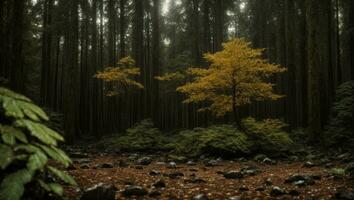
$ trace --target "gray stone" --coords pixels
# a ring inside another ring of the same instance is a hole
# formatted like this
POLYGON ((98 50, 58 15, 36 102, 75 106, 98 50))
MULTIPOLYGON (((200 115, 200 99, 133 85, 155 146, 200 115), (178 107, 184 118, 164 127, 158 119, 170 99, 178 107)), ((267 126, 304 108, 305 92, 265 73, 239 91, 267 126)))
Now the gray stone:
POLYGON ((195 195, 192 199, 193 200, 209 200, 209 198, 204 194, 197 194, 199 195, 195 195))
POLYGON ((285 194, 286 194, 284 190, 279 187, 276 186, 272 188, 270 192, 270 195, 274 197, 281 196, 285 194))
POLYGON ((159 188, 166 187, 166 184, 164 180, 161 179, 159 180, 153 184, 154 187, 159 188))
POLYGON ((149 175, 152 176, 157 176, 161 174, 160 171, 154 170, 153 170, 149 172, 149 175))
POLYGON ((335 199, 338 200, 354 200, 354 193, 350 191, 345 188, 339 188, 336 193, 335 195, 335 199))
POLYGON ((140 186, 129 186, 125 188, 122 192, 123 195, 127 197, 134 196, 143 196, 148 194, 148 191, 144 188, 140 186))
POLYGON ((167 168, 172 169, 173 169, 177 168, 177 164, 174 162, 169 162, 167 166, 167 168))
POLYGON ((81 200, 103 200, 101 199, 108 200, 115 200, 115 195, 117 190, 113 185, 107 186, 106 186, 102 183, 100 183, 90 188, 86 189, 80 199, 81 200))
POLYGON ((226 179, 239 179, 244 178, 244 176, 242 172, 238 171, 227 171, 229 172, 224 172, 223 175, 226 179))
POLYGON ((142 158, 137 161, 138 166, 139 165, 147 165, 151 164, 152 160, 150 157, 144 157, 142 158))

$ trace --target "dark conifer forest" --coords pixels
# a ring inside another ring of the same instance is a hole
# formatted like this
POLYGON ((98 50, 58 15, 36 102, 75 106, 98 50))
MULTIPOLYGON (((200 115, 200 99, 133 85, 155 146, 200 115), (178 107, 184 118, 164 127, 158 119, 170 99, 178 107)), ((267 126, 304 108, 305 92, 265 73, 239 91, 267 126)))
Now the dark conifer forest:
POLYGON ((53 200, 65 199, 94 200, 135 199, 248 200, 259 199, 354 200, 354 0, 0 0, 0 200, 53 200))

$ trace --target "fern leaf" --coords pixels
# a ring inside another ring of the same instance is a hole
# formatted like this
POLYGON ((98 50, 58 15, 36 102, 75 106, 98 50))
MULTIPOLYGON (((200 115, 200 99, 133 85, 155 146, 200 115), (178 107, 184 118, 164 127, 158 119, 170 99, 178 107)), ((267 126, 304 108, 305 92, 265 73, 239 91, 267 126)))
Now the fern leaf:
POLYGON ((17 106, 17 101, 13 100, 13 99, 8 97, 0 96, 0 99, 2 103, 3 108, 5 111, 5 116, 8 117, 12 117, 17 119, 21 119, 24 118, 24 115, 22 111, 18 105, 17 106))
POLYGON ((9 146, 0 144, 0 167, 3 171, 8 165, 10 165, 14 158, 14 154, 12 150, 9 146))
POLYGON ((49 120, 49 118, 45 112, 39 107, 31 103, 25 102, 19 102, 18 104, 25 115, 30 119, 36 121, 40 121, 41 119, 47 121, 49 120))
POLYGON ((41 180, 38 180, 39 183, 41 187, 47 191, 48 192, 52 192, 58 195, 58 196, 62 196, 63 194, 63 189, 61 185, 56 183, 48 183, 48 184, 41 180))
POLYGON ((53 167, 49 166, 48 165, 48 169, 56 176, 66 183, 67 183, 71 185, 77 185, 75 181, 71 176, 64 172, 53 167))
POLYGON ((9 126, 4 125, 0 125, 0 134, 2 134, 3 141, 8 144, 13 145, 15 144, 15 139, 17 139, 22 142, 24 143, 28 143, 28 141, 26 135, 19 129, 9 126))
POLYGON ((15 125, 19 127, 28 129, 30 131, 31 135, 35 137, 45 144, 57 146, 57 140, 62 141, 63 141, 63 138, 59 134, 48 128, 44 125, 29 120, 21 119, 22 120, 17 120, 15 123, 15 125))
POLYGON ((19 145, 15 146, 14 150, 16 151, 20 151, 21 150, 25 151, 29 153, 36 153, 36 152, 41 150, 37 147, 29 144, 27 145, 19 145))
POLYGON ((8 89, 1 87, 0 88, 0 96, 4 96, 12 98, 18 100, 29 102, 30 102, 32 101, 28 98, 20 94, 14 92, 8 89))
POLYGON ((41 151, 37 151, 36 153, 32 154, 29 158, 28 162, 27 163, 27 168, 30 170, 34 171, 40 169, 42 169, 44 167, 48 160, 47 156, 41 151))
POLYGON ((59 162, 65 166, 66 167, 68 167, 70 165, 71 161, 71 159, 61 150, 55 147, 50 147, 43 145, 38 144, 36 145, 43 149, 43 151, 47 154, 53 159, 59 162))
POLYGON ((0 199, 3 200, 20 200, 24 192, 24 185, 28 183, 32 180, 33 174, 35 172, 25 169, 23 169, 16 172, 5 177, 1 184, 0 189, 0 199))

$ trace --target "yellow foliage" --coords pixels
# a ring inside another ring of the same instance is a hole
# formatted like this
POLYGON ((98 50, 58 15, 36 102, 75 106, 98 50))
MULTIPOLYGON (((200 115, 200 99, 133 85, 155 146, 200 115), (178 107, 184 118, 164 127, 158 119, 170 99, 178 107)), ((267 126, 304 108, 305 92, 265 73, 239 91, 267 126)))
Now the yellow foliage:
POLYGON ((276 100, 283 96, 273 93, 273 84, 267 82, 267 79, 274 74, 287 71, 278 65, 272 64, 262 58, 263 49, 255 49, 251 48, 251 44, 243 39, 237 38, 223 44, 224 49, 214 54, 205 54, 204 57, 211 65, 206 69, 196 68, 187 69, 187 73, 193 77, 192 81, 178 88, 177 91, 186 94, 188 98, 183 102, 188 103, 208 102, 210 105, 200 110, 210 110, 218 116, 222 116, 229 112, 233 111, 233 106, 239 106, 249 104, 253 101, 270 100, 276 100))
POLYGON ((144 88, 144 86, 140 83, 139 82, 134 80, 134 77, 136 77, 140 75, 140 70, 139 68, 135 66, 135 62, 130 56, 123 58, 118 62, 118 67, 113 68, 111 67, 107 68, 103 71, 97 73, 94 77, 102 80, 106 83, 108 83, 111 87, 115 89, 114 91, 110 91, 106 92, 107 97, 108 96, 114 96, 119 95, 119 90, 126 89, 131 86, 140 89, 144 88))

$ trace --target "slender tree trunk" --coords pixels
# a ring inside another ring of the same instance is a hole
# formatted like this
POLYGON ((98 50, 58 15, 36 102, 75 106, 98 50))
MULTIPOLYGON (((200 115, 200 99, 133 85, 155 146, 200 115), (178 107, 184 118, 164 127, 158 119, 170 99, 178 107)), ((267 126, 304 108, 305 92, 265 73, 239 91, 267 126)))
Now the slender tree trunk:
POLYGON ((321 89, 320 82, 320 53, 319 44, 317 38, 321 33, 320 32, 319 22, 320 18, 320 6, 317 0, 307 0, 307 18, 308 40, 308 123, 312 141, 319 141, 316 139, 320 138, 321 126, 321 110, 320 93, 321 89))
POLYGON ((23 35, 25 31, 24 28, 24 24, 25 6, 27 2, 26 0, 18 1, 14 1, 11 23, 12 25, 11 30, 12 37, 12 41, 10 73, 10 84, 12 89, 17 92, 23 93, 25 89, 24 84, 25 76, 24 72, 23 53, 23 35))
POLYGON ((152 30, 152 43, 153 47, 152 52, 152 76, 150 77, 152 84, 152 101, 151 99, 152 105, 153 117, 155 124, 159 124, 159 86, 158 82, 159 81, 154 78, 155 77, 159 75, 160 61, 160 55, 161 57, 160 51, 161 47, 160 42, 161 42, 160 29, 160 0, 153 0, 153 5, 154 5, 153 9, 152 22, 153 29, 152 30))

